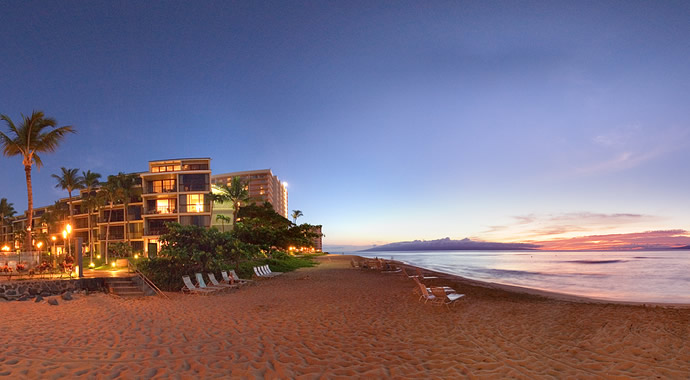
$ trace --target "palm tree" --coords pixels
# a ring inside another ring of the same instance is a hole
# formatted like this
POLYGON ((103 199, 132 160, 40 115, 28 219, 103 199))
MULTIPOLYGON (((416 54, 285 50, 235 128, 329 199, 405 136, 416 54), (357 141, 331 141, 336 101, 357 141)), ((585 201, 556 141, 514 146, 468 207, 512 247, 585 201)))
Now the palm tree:
MULTIPOLYGON (((33 111, 30 117, 22 116, 22 123, 18 126, 6 115, 0 115, 0 119, 6 121, 11 137, 0 131, 0 142, 3 147, 3 152, 7 157, 21 155, 26 178, 28 205, 27 210, 27 230, 31 230, 33 219, 33 200, 31 172, 34 163, 38 169, 44 164, 37 153, 54 152, 66 134, 75 132, 71 126, 56 127, 57 121, 52 118, 46 118, 42 111, 33 111), (45 131, 49 127, 54 129, 45 131)), ((31 233, 25 237, 24 245, 26 250, 31 250, 31 233)))
MULTIPOLYGON (((52 177, 56 179, 57 183, 55 187, 68 191, 69 219, 70 225, 74 227, 72 200, 72 191, 82 189, 84 186, 84 178, 78 174, 79 169, 66 169, 65 167, 61 167, 62 175, 52 174, 52 177)), ((69 248, 69 252, 71 256, 71 240, 70 238, 69 248)))
POLYGON ((304 215, 302 211, 300 210, 293 210, 291 216, 293 219, 295 225, 296 223, 297 218, 298 218, 304 215))
POLYGON ((234 229, 239 208, 250 200, 249 193, 247 187, 248 184, 243 183, 239 177, 236 176, 232 178, 230 186, 226 184, 213 185, 214 190, 216 190, 216 194, 211 195, 212 199, 220 203, 225 203, 230 202, 233 206, 233 215, 232 224, 234 229))
POLYGON ((111 219, 113 211, 113 205, 122 198, 119 189, 117 178, 118 177, 110 175, 108 178, 107 182, 101 186, 100 193, 104 200, 109 203, 108 219, 106 226, 105 245, 104 254, 105 260, 105 264, 108 264, 108 251, 110 227, 111 219))
POLYGON ((224 224, 227 222, 232 222, 232 220, 230 217, 220 214, 219 213, 216 217, 217 222, 218 221, 221 221, 222 227, 222 232, 224 232, 224 224))
POLYGON ((141 188, 137 186, 136 182, 138 177, 136 174, 125 174, 121 172, 116 176, 120 195, 120 199, 123 203, 124 207, 124 219, 125 223, 124 230, 124 236, 127 244, 130 244, 128 227, 129 223, 128 218, 128 206, 132 199, 133 198, 141 195, 141 188))
POLYGON ((98 207, 99 197, 95 196, 92 192, 94 188, 99 185, 99 179, 101 178, 101 174, 87 170, 86 172, 82 172, 83 182, 84 187, 86 190, 86 195, 83 202, 87 209, 87 214, 88 234, 89 244, 90 262, 93 262, 93 244, 92 227, 91 225, 92 219, 91 215, 94 209, 98 207))
POLYGON ((13 203, 9 203, 5 197, 0 200, 0 231, 3 231, 3 228, 7 220, 15 215, 16 211, 14 210, 13 203))

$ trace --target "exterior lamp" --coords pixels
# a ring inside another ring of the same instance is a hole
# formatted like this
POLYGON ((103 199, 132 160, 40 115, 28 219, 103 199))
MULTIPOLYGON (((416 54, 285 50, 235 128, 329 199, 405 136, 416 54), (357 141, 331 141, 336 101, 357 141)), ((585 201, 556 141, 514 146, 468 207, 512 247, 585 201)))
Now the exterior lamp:
POLYGON ((94 262, 90 262, 89 267, 91 268, 95 268, 95 263, 94 262))
POLYGON ((139 257, 138 253, 137 255, 136 253, 134 256, 134 259, 138 259, 139 257))
POLYGON ((62 231, 63 239, 66 239, 67 237, 67 231, 65 230, 62 231))
POLYGON ((96 259, 101 259, 101 255, 99 254, 98 253, 96 257, 98 258, 96 259))
POLYGON ((6 245, 4 245, 1 249, 6 252, 10 250, 10 247, 6 245))
POLYGON ((69 224, 67 224, 66 227, 67 234, 71 234, 72 228, 73 227, 69 224))
POLYGON ((52 236, 51 239, 54 243, 56 240, 56 236, 52 236))
POLYGON ((116 263, 114 260, 111 264, 111 265, 114 269, 116 267, 116 263))

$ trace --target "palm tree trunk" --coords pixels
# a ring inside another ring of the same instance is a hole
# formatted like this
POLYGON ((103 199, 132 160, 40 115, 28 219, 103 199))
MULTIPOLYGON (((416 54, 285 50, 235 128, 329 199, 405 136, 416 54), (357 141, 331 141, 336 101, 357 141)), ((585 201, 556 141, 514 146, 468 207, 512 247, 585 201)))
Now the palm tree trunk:
POLYGON ((129 240, 128 227, 128 216, 127 212, 128 206, 128 202, 124 202, 124 223, 125 221, 124 228, 124 238, 128 245, 130 244, 129 240))
POLYGON ((108 253, 109 235, 109 231, 111 219, 113 208, 113 203, 111 200, 110 205, 110 207, 108 219, 106 227, 105 251, 104 253, 105 257, 105 264, 108 264, 108 253))
POLYGON ((89 244, 90 262, 93 262, 93 251, 92 238, 91 217, 91 209, 90 204, 88 208, 87 206, 87 220, 88 234, 89 244))
MULTIPOLYGON (((69 208, 69 212, 70 216, 69 223, 73 230, 75 227, 73 219, 72 200, 71 189, 68 189, 68 196, 69 196, 68 200, 69 208)), ((68 252, 71 257, 71 252, 72 254, 71 247, 71 238, 68 234, 68 252)))
POLYGON ((30 251, 31 249, 32 236, 31 235, 32 229, 33 207, 31 173, 31 165, 25 165, 25 173, 27 186, 28 204, 27 210, 28 214, 27 221, 27 234, 25 238, 24 246, 25 250, 30 251))

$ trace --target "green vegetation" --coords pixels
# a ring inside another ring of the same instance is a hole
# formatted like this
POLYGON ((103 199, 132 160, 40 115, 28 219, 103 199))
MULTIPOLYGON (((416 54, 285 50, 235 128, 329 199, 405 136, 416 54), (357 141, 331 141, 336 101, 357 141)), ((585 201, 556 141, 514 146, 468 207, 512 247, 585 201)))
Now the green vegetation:
POLYGON ((268 264, 272 271, 287 272, 302 267, 309 267, 317 264, 309 257, 296 257, 287 253, 289 247, 300 246, 311 246, 312 239, 318 235, 312 232, 313 226, 306 224, 298 226, 276 213, 269 202, 260 206, 252 205, 240 208, 235 228, 230 232, 222 232, 215 228, 208 229, 195 226, 182 226, 176 223, 167 223, 168 232, 160 237, 162 246, 159 257, 144 259, 137 263, 139 269, 163 290, 178 291, 181 287, 181 276, 212 272, 216 274, 223 270, 235 269, 242 278, 251 278, 253 271, 252 267, 268 264))
MULTIPOLYGON (((22 115, 22 121, 18 126, 6 115, 0 115, 0 119, 6 122, 10 135, 0 132, 0 144, 3 148, 3 154, 8 157, 15 156, 21 156, 26 178, 28 204, 27 211, 27 226, 32 226, 33 214, 33 195, 31 173, 34 163, 38 169, 43 165, 42 161, 38 153, 54 152, 67 133, 76 133, 71 126, 56 127, 56 119, 45 117, 42 111, 34 111, 29 117, 22 115), (46 132, 47 128, 53 129, 46 132)), ((30 233, 25 235, 24 242, 24 249, 30 252, 32 244, 32 237, 30 233)))

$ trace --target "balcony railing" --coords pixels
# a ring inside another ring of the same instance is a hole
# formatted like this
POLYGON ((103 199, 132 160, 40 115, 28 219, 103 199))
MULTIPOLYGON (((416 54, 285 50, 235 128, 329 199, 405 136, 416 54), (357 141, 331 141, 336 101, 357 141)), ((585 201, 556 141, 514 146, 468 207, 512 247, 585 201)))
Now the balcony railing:
POLYGON ((149 215, 160 214, 173 214, 177 212, 178 211, 174 208, 156 208, 154 209, 146 210, 145 214, 149 215))
POLYGON ((200 191, 204 191, 205 192, 209 191, 209 183, 199 184, 201 183, 197 184, 180 184, 180 192, 200 191))
POLYGON ((147 231, 146 235, 150 236, 153 235, 162 235, 168 232, 168 229, 164 227, 160 227, 162 228, 149 228, 147 231))

